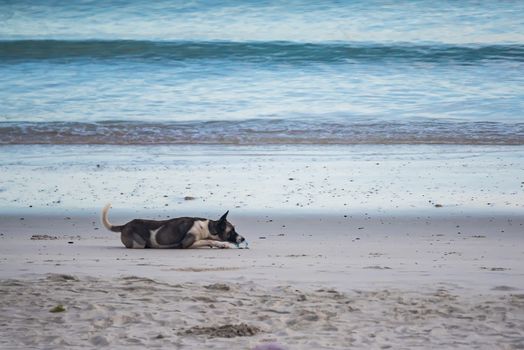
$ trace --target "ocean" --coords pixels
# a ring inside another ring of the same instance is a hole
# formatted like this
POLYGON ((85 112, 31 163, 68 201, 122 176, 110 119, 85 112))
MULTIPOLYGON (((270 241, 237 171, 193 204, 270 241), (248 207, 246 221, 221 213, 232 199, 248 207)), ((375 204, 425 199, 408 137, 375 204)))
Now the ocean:
POLYGON ((297 144, 443 144, 523 145, 524 138, 524 2, 432 1, 289 1, 285 2, 267 1, 163 1, 0 1, 0 144, 108 144, 129 145, 168 144, 227 144, 250 145, 297 144))

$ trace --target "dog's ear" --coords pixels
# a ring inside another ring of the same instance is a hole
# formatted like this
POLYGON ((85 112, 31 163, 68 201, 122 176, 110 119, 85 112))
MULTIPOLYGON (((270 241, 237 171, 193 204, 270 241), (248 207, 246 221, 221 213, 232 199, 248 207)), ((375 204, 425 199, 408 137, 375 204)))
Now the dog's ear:
POLYGON ((218 226, 220 230, 225 230, 226 226, 227 219, 226 221, 226 219, 229 212, 228 210, 219 220, 218 222, 218 226))
POLYGON ((223 214, 221 218, 220 217, 219 221, 224 221, 225 223, 228 213, 229 213, 229 209, 225 214, 223 214))

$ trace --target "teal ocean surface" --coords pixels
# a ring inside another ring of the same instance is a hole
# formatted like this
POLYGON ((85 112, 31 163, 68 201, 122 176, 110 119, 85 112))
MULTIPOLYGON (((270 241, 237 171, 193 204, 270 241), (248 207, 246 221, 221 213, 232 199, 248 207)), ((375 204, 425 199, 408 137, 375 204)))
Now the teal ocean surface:
POLYGON ((523 145, 524 138, 524 2, 428 1, 330 1, 313 4, 307 1, 180 2, 64 1, 7 1, 0 4, 0 144, 401 144, 484 144, 523 145))

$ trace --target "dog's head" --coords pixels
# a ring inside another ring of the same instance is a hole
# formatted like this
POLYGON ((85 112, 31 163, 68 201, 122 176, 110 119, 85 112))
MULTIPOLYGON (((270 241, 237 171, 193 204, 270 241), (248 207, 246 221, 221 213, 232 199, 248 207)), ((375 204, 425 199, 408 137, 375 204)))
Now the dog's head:
POLYGON ((228 210, 217 222, 216 229, 217 227, 217 233, 221 240, 224 241, 230 242, 235 244, 239 244, 245 241, 245 238, 240 235, 235 231, 235 227, 227 220, 227 216, 229 212, 228 210))

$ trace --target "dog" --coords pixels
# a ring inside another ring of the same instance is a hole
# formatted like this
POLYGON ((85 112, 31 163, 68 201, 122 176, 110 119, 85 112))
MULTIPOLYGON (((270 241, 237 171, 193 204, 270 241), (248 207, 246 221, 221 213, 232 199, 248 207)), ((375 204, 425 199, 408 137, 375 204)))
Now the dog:
POLYGON ((151 220, 135 219, 123 225, 114 225, 109 222, 108 217, 108 211, 112 204, 107 204, 102 211, 102 223, 108 230, 121 233, 121 240, 125 247, 139 249, 148 248, 181 249, 204 247, 229 248, 231 247, 230 243, 238 245, 246 240, 235 231, 235 227, 227 220, 228 211, 218 220, 213 220, 194 217, 183 217, 166 220, 151 220))

